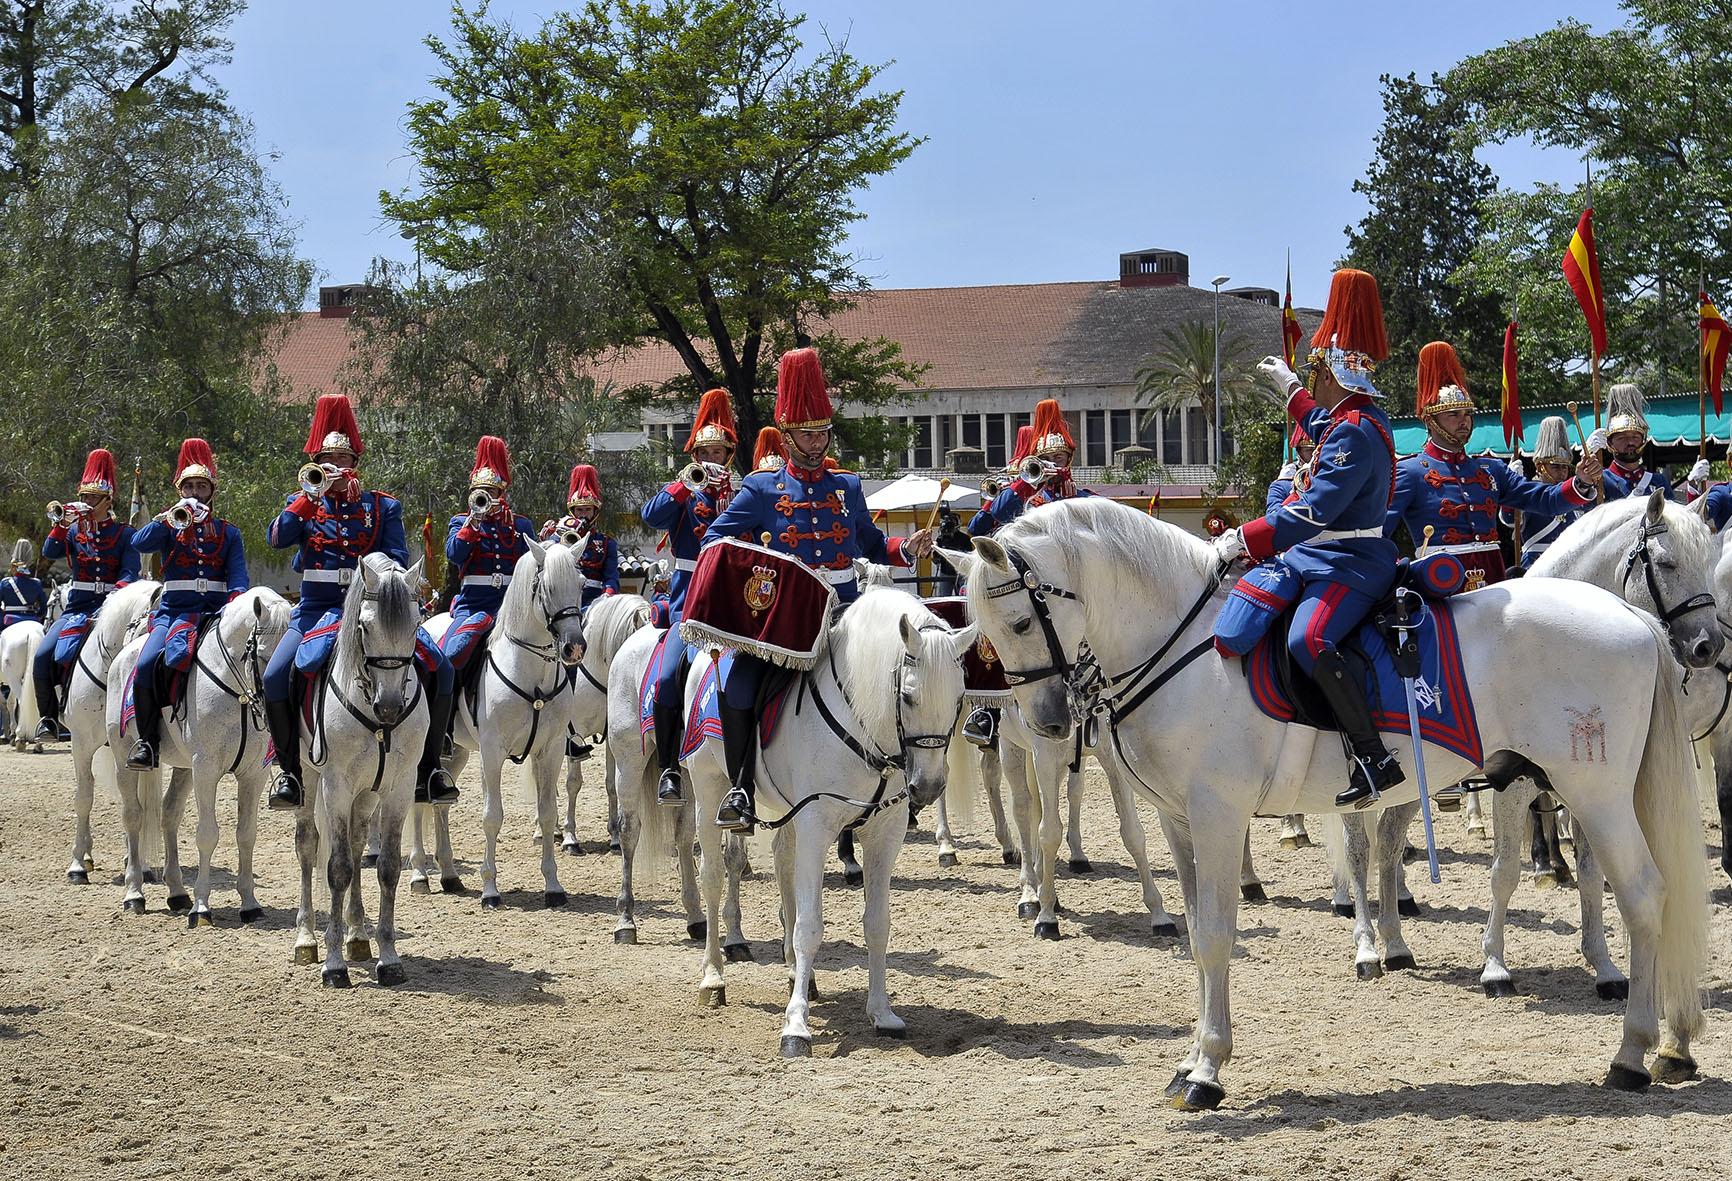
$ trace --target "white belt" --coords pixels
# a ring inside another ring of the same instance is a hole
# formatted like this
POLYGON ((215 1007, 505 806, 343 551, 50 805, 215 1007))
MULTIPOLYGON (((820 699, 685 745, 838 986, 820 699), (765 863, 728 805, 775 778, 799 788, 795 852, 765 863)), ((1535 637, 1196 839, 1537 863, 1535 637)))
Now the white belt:
POLYGON ((342 586, 347 586, 353 581, 355 568, 345 568, 343 569, 322 569, 305 571, 301 574, 303 583, 332 583, 342 586))
POLYGON ((495 588, 501 588, 507 586, 511 580, 512 575, 504 572, 497 572, 490 575, 472 575, 463 577, 460 584, 465 587, 474 586, 483 586, 495 588))
POLYGON ((214 581, 207 578, 170 580, 164 582, 164 588, 166 592, 191 591, 199 593, 219 593, 226 592, 228 588, 226 581, 214 581))
POLYGON ((1451 545, 1435 545, 1428 548, 1426 553, 1444 553, 1457 555, 1489 552, 1499 549, 1497 542, 1476 542, 1451 545))
POLYGON ((585 589, 600 588, 606 585, 600 579, 585 578, 583 585, 585 589))
POLYGON ((855 581, 856 576, 853 567, 851 566, 843 569, 819 569, 815 571, 828 582, 833 585, 840 585, 855 581))
POLYGON ((110 583, 94 581, 72 581, 69 585, 71 591, 82 591, 101 594, 109 593, 117 589, 115 585, 110 583))
POLYGON ((675 558, 673 561, 673 569, 679 571, 693 572, 696 568, 697 563, 695 559, 685 559, 675 558))
POLYGON ((1361 538, 1381 538, 1385 535, 1382 526, 1373 526, 1368 528, 1353 530, 1326 530, 1318 533, 1300 544, 1307 544, 1361 538))

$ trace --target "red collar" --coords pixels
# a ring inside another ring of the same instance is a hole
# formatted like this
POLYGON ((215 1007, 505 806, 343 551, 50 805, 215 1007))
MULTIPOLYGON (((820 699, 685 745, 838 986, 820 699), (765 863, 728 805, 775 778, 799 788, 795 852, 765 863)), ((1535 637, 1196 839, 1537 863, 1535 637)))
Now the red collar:
POLYGON ((1643 465, 1639 463, 1633 468, 1624 466, 1621 462, 1614 458, 1610 469, 1621 477, 1633 480, 1639 478, 1643 473, 1645 469, 1643 465))
POLYGON ((1423 453, 1432 458, 1452 464, 1458 464, 1464 462, 1467 457, 1465 451, 1449 451, 1439 446, 1429 437, 1423 448, 1423 453))
POLYGON ((1345 398, 1329 412, 1333 421, 1343 421, 1350 412, 1364 409, 1372 405, 1372 400, 1368 395, 1361 393, 1354 393, 1345 398))
POLYGON ((790 462, 785 465, 785 470, 792 476, 802 482, 814 482, 823 477, 827 471, 820 460, 820 469, 806 469, 790 462))

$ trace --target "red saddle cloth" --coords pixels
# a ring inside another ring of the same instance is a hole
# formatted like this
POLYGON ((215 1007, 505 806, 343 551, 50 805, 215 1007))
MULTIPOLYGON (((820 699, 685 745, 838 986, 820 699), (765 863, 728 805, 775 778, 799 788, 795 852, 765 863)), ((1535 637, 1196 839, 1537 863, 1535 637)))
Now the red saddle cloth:
POLYGON ((730 538, 705 546, 696 563, 682 612, 681 636, 702 650, 713 647, 738 649, 785 668, 808 669, 816 663, 836 600, 836 592, 824 578, 799 560, 764 547, 730 538))
MULTIPOLYGON (((1004 670, 989 640, 982 634, 964 655, 965 692, 971 698, 1009 698, 1011 688, 1004 676, 1004 670)), ((954 629, 960 630, 970 624, 965 598, 958 596, 923 600, 926 606, 954 629)))

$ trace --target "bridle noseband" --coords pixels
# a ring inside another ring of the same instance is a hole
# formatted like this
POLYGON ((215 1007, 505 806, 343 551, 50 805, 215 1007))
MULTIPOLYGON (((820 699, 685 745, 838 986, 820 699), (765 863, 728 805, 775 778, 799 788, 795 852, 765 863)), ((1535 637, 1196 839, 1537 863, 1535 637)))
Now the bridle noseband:
POLYGON ((1639 521, 1637 542, 1624 558, 1622 584, 1627 599, 1628 585, 1637 563, 1641 564, 1647 588, 1659 619, 1664 624, 1669 625, 1675 620, 1694 611, 1705 609, 1712 611, 1716 605, 1713 596, 1705 592, 1689 597, 1673 607, 1667 608, 1660 590, 1649 545, 1649 540, 1670 531, 1664 519, 1649 524, 1645 517, 1639 521))

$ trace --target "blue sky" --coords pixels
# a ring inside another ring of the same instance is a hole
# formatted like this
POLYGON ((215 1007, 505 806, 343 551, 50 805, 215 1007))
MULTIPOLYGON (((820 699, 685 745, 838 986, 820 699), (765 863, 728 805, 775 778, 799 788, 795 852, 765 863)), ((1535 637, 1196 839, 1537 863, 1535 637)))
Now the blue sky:
MULTIPOLYGON (((906 164, 863 194, 852 246, 876 286, 909 287, 1112 278, 1119 252, 1154 245, 1188 252, 1193 284, 1228 273, 1234 285, 1280 286, 1285 253, 1291 247, 1296 301, 1319 305, 1347 226, 1364 213, 1351 182, 1363 175, 1381 116, 1379 74, 1442 71, 1469 53, 1550 27, 1569 14, 1602 30, 1623 22, 1612 0, 1523 2, 1463 0, 1438 5, 1315 3, 1174 4, 1163 0, 998 0, 814 0, 788 4, 867 62, 894 61, 885 83, 905 90, 903 125, 930 139, 906 164)), ((261 146, 281 153, 273 169, 302 228, 302 247, 329 282, 357 281, 375 255, 413 256, 378 213, 377 192, 412 180, 401 124, 406 102, 431 93, 432 59, 420 39, 449 29, 449 6, 441 0, 256 0, 234 29, 234 61, 218 75, 255 122, 261 146)), ((1507 185, 1576 178, 1582 166, 1573 156, 1512 144, 1484 154, 1507 185)), ((528 29, 560 4, 495 0, 494 13, 528 29)))

